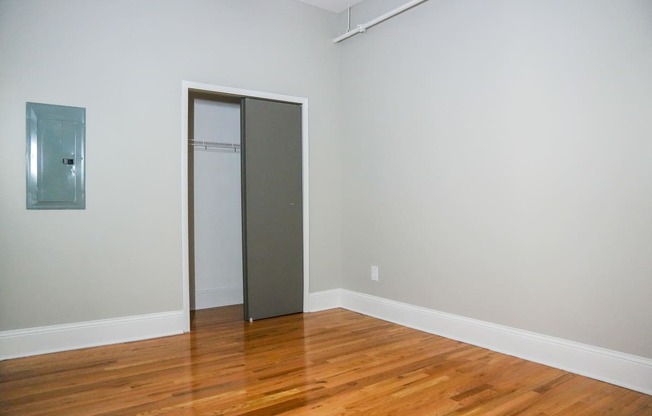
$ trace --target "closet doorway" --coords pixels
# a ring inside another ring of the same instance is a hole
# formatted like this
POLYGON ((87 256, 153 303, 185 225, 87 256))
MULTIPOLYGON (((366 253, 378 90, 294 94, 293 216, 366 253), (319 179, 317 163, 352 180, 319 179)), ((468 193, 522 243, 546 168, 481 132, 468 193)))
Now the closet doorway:
POLYGON ((244 302, 244 319, 252 320, 306 311, 308 287, 308 180, 307 99, 187 82, 183 82, 183 143, 182 160, 183 170, 182 195, 183 276, 185 329, 190 330, 190 310, 244 302))
POLYGON ((240 100, 198 93, 191 93, 189 103, 190 122, 189 127, 189 198, 190 264, 191 310, 241 304, 243 300, 242 214, 241 197, 241 151, 240 100))

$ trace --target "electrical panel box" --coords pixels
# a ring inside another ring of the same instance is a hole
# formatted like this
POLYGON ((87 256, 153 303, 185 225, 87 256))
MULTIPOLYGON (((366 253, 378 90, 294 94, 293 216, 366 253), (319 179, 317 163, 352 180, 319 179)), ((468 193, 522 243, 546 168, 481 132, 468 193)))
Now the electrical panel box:
POLYGON ((85 209, 85 108, 33 103, 28 102, 26 106, 27 128, 26 140, 27 150, 27 190, 26 205, 27 209, 85 209))

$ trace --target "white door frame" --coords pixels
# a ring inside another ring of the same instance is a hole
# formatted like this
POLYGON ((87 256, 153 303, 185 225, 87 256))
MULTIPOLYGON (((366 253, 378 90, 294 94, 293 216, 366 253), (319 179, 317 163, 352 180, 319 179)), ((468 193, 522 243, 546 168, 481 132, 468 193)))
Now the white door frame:
POLYGON ((303 307, 304 312, 309 311, 309 179, 309 149, 308 116, 308 99, 304 98, 216 85, 186 81, 182 81, 182 103, 181 150, 181 200, 182 266, 183 307, 184 319, 184 332, 190 332, 190 321, 189 246, 188 161, 188 129, 189 125, 188 110, 190 92, 204 92, 232 96, 258 98, 295 103, 302 105, 302 163, 303 221, 303 274, 304 278, 303 307))

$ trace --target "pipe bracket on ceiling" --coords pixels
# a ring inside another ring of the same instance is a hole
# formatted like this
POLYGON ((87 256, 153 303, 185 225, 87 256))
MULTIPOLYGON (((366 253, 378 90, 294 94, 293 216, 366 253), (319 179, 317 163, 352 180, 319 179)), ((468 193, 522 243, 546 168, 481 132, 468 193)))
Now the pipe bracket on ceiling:
POLYGON ((355 35, 361 33, 365 33, 367 29, 393 17, 410 9, 428 0, 413 0, 380 16, 364 24, 357 25, 355 29, 350 29, 350 7, 349 9, 348 22, 349 20, 348 31, 342 35, 334 39, 333 38, 333 43, 338 43, 355 35))

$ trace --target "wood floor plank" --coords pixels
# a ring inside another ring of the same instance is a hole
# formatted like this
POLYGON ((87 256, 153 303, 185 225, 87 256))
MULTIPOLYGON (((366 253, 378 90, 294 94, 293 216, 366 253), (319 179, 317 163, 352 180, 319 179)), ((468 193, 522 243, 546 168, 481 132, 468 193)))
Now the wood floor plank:
POLYGON ((242 321, 242 306, 234 306, 193 312, 191 334, 4 361, 0 362, 0 415, 148 415, 316 415, 323 416, 350 415, 528 415, 541 416, 564 415, 652 415, 652 397, 549 367, 407 328, 341 309, 262 320, 251 323, 242 321))

